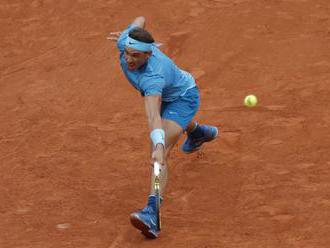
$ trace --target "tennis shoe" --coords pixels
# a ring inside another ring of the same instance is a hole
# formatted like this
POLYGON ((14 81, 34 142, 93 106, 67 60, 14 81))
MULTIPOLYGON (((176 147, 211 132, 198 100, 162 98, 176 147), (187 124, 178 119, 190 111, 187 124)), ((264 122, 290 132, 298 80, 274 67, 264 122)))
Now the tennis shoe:
POLYGON ((148 205, 141 210, 133 213, 130 216, 130 220, 133 226, 141 231, 144 236, 151 239, 154 239, 158 237, 160 232, 157 227, 157 215, 155 209, 156 211, 156 197, 154 196, 149 196, 149 200, 148 205))
POLYGON ((194 152, 198 150, 202 147, 203 143, 212 141, 213 140, 218 136, 218 131, 217 127, 205 125, 201 125, 200 127, 202 135, 198 137, 197 137, 192 134, 188 134, 186 139, 181 147, 181 150, 185 153, 190 153, 194 152))

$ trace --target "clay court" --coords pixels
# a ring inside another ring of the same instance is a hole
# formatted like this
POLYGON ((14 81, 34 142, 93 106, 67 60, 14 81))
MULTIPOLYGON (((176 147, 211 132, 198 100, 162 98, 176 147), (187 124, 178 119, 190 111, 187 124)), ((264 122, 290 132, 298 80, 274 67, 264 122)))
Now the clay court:
POLYGON ((330 5, 328 0, 172 0, 168 1, 88 0, 66 1, 44 0, 1 0, 0 5, 0 221, 0 248, 131 248, 135 247, 184 248, 325 248, 330 246, 330 130, 330 5), (202 102, 197 118, 202 123, 215 125, 220 128, 220 136, 215 142, 205 145, 200 152, 188 156, 175 147, 170 158, 170 177, 162 213, 163 230, 158 240, 147 240, 129 224, 129 214, 145 204, 149 188, 149 135, 143 100, 121 73, 116 46, 106 39, 109 32, 123 30, 135 17, 141 15, 146 17, 148 29, 158 42, 164 43, 162 48, 180 67, 193 73, 197 79, 202 102), (247 94, 255 94, 260 101, 256 108, 248 108, 242 104, 247 94))

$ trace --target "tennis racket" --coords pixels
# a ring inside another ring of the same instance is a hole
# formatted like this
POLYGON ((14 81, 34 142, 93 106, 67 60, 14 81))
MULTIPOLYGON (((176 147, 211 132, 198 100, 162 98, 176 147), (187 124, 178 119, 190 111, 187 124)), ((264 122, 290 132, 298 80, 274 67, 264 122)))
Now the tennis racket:
POLYGON ((161 165, 157 162, 155 162, 154 165, 154 177, 155 175, 154 182, 154 189, 156 197, 156 208, 157 222, 157 226, 159 232, 161 229, 161 222, 160 205, 160 175, 161 165))

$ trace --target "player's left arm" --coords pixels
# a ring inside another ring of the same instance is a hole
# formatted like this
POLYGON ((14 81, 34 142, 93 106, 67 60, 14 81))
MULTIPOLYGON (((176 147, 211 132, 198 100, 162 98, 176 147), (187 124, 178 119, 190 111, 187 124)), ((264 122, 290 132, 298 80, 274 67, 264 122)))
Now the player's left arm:
MULTIPOLYGON (((145 28, 145 23, 146 21, 144 17, 143 16, 139 16, 134 19, 131 24, 132 27, 136 27, 145 28)), ((111 40, 117 42, 122 34, 122 31, 118 31, 120 32, 110 32, 107 38, 109 40, 111 40)))
POLYGON ((136 17, 132 23, 132 25, 134 25, 141 28, 145 28, 145 25, 146 21, 144 17, 142 16, 138 16, 140 17, 136 17))
POLYGON ((162 164, 164 164, 165 143, 165 134, 163 129, 162 128, 162 123, 160 114, 161 102, 161 95, 152 95, 144 97, 146 114, 147 115, 148 123, 151 134, 152 139, 154 146, 154 150, 152 156, 153 163, 155 161, 156 161, 162 164), (162 130, 163 134, 161 132, 162 130))

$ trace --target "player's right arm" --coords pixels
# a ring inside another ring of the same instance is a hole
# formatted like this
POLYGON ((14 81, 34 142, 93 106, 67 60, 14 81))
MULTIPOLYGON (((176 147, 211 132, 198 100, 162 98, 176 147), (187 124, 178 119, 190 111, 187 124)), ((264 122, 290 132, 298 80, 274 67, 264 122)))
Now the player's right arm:
POLYGON ((152 159, 152 163, 157 162, 161 164, 165 163, 164 158, 165 160, 165 133, 163 129, 162 128, 162 123, 160 114, 161 100, 161 95, 152 95, 144 97, 146 114, 147 116, 150 131, 150 135, 153 145, 153 149, 152 156, 151 161, 152 159))

